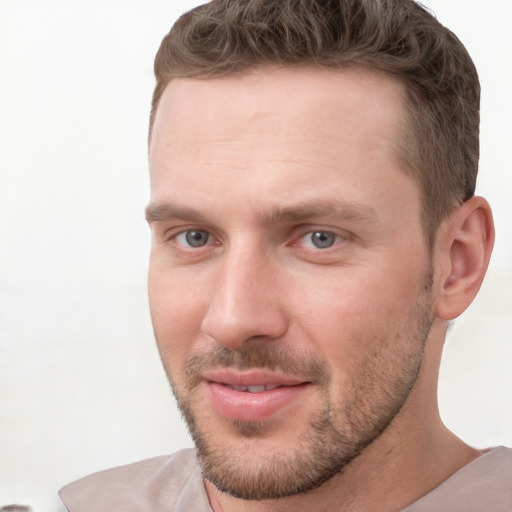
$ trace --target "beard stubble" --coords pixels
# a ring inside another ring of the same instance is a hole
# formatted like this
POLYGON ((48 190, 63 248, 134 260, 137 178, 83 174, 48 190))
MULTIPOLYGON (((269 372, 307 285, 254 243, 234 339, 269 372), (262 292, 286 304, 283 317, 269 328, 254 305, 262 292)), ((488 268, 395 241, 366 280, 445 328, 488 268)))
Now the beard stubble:
POLYGON ((204 477, 220 491, 244 500, 268 500, 292 496, 316 489, 338 474, 384 432, 406 403, 420 371, 424 348, 432 323, 432 289, 433 273, 430 269, 424 280, 420 297, 409 313, 401 328, 392 335, 372 343, 373 350, 366 356, 351 377, 350 386, 340 402, 334 403, 329 392, 332 380, 328 363, 315 355, 297 355, 287 347, 274 347, 268 343, 250 344, 237 351, 219 345, 209 351, 191 356, 185 365, 185 383, 183 391, 179 389, 168 371, 168 376, 181 413, 193 438, 204 477), (232 439, 223 441, 215 438, 204 424, 196 395, 201 384, 201 373, 214 368, 255 369, 277 370, 289 376, 297 376, 315 385, 321 397, 321 405, 298 437, 294 450, 276 450, 272 453, 260 453, 256 450, 241 449, 245 442, 266 438, 272 430, 272 420, 254 421, 223 420, 233 434, 232 439))

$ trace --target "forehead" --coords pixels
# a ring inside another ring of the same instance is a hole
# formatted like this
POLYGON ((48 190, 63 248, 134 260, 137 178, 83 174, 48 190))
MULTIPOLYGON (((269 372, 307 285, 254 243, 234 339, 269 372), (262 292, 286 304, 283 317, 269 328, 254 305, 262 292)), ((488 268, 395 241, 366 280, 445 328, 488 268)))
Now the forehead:
POLYGON ((240 74, 217 78, 175 79, 169 83, 161 98, 154 123, 150 157, 171 139, 175 143, 209 142, 212 130, 220 137, 237 137, 249 129, 272 122, 274 132, 282 132, 287 135, 310 135, 316 132, 330 132, 330 137, 342 140, 349 132, 355 135, 379 135, 375 142, 386 141, 396 133, 403 109, 403 88, 398 80, 380 71, 358 68, 332 71, 324 68, 279 68, 267 67, 240 74))
POLYGON ((243 212, 253 205, 260 209, 292 205, 294 198, 299 202, 315 201, 319 197, 329 195, 355 205, 378 207, 378 202, 386 196, 388 202, 398 199, 397 190, 404 187, 415 196, 417 192, 409 177, 399 169, 396 156, 397 138, 403 116, 403 88, 397 80, 381 72, 358 69, 335 71, 309 68, 291 69, 262 68, 247 73, 219 78, 191 79, 176 79, 170 82, 163 94, 155 119, 150 147, 151 189, 153 202, 175 201, 177 194, 186 204, 218 211, 222 209, 243 212), (210 199, 214 190, 216 201, 210 199), (238 203, 235 198, 244 198, 238 203))

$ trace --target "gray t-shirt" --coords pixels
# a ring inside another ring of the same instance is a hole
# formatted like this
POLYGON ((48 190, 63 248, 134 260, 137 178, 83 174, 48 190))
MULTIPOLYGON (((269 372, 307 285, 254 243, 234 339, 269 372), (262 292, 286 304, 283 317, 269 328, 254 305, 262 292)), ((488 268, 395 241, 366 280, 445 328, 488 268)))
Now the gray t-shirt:
MULTIPOLYGON (((93 474, 66 486, 58 493, 69 512, 99 512, 103 511, 144 512, 211 512, 200 469, 193 449, 180 451, 170 456, 163 456, 108 470, 93 474)), ((512 512, 512 449, 501 447, 490 450, 457 472, 436 488, 408 507, 402 512, 512 512)))

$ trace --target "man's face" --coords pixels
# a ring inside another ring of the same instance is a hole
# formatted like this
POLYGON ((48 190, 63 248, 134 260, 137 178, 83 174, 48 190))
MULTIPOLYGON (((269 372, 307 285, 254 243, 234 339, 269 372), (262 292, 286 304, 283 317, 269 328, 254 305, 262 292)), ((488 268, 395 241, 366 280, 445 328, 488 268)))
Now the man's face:
POLYGON ((151 204, 147 211, 153 234, 149 279, 150 304, 155 333, 163 363, 198 450, 205 475, 219 490, 247 499, 268 499, 296 494, 317 487, 332 477, 384 431, 407 400, 417 376, 431 322, 431 270, 420 222, 420 197, 415 183, 398 168, 395 156, 398 125, 403 114, 401 85, 384 74, 362 70, 335 72, 307 69, 281 70, 269 68, 238 76, 210 79, 173 80, 167 88, 158 109, 150 147, 151 204))

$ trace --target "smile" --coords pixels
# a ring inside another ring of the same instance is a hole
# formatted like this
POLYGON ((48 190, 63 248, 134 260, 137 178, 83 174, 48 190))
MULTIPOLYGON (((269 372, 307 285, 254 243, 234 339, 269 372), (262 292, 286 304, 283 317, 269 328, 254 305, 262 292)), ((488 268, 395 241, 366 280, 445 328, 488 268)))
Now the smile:
POLYGON ((210 404, 218 415, 225 419, 244 421, 263 421, 287 409, 294 402, 305 395, 311 386, 311 382, 296 379, 258 370, 245 373, 240 373, 230 370, 219 370, 203 374, 203 382, 207 397, 210 404))
POLYGON ((282 385, 278 384, 267 384, 263 385, 243 386, 232 386, 228 385, 226 386, 236 391, 246 392, 253 393, 260 393, 264 391, 270 391, 282 387, 282 385))

